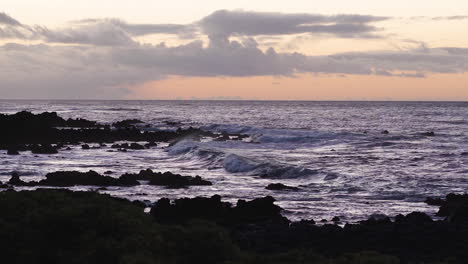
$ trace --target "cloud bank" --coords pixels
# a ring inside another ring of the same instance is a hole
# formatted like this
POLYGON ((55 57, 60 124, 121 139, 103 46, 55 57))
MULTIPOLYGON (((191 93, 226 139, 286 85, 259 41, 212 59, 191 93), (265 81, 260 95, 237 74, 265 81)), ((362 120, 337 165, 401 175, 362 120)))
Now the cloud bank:
POLYGON ((115 19, 91 19, 72 22, 69 27, 53 30, 38 26, 25 26, 5 14, 0 17, 0 23, 3 29, 17 29, 18 35, 10 33, 9 38, 42 40, 42 44, 27 44, 11 43, 0 46, 0 97, 7 98, 117 98, 128 95, 130 86, 173 76, 208 77, 222 76, 233 77, 266 76, 292 76, 305 73, 316 74, 342 74, 373 75, 420 78, 433 73, 460 73, 468 71, 468 49, 453 47, 429 48, 424 45, 418 48, 398 51, 360 52, 334 54, 326 56, 316 56, 297 53, 278 52, 273 48, 261 49, 255 39, 256 36, 275 36, 299 34, 325 34, 337 37, 365 37, 379 30, 368 23, 387 20, 383 17, 355 15, 337 15, 333 16, 298 14, 266 13, 238 11, 218 11, 190 25, 164 24, 131 24, 115 19), (150 34, 167 34, 191 36, 195 39, 185 45, 169 46, 163 44, 140 44, 134 37, 150 34), (208 45, 194 37, 201 32, 210 38, 208 45), (241 36, 243 41, 231 40, 231 36, 241 36))

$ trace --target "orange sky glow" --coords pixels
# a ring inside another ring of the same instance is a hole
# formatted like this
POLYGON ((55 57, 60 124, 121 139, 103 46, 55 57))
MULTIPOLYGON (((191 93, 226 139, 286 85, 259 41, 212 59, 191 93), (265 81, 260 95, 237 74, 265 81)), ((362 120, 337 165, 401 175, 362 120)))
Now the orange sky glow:
POLYGON ((217 78, 184 78, 174 76, 165 80, 146 83, 133 88, 134 93, 129 95, 127 99, 239 99, 254 100, 258 99, 265 100, 445 100, 464 101, 468 100, 468 74, 436 74, 421 78, 410 78, 375 76, 359 76, 355 75, 339 76, 325 76, 305 74, 295 78, 283 77, 217 78))

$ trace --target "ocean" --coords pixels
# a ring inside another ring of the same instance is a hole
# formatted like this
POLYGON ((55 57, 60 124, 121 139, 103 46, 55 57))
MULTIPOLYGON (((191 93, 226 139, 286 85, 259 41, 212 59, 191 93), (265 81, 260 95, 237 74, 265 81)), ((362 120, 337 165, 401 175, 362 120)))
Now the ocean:
MULTIPOLYGON (((271 195, 284 210, 283 214, 293 220, 312 218, 317 221, 338 216, 345 222, 354 222, 365 219, 372 214, 396 215, 419 211, 434 215, 436 208, 424 204, 426 197, 444 196, 450 192, 463 193, 468 189, 468 102, 320 102, 298 101, 10 101, 2 100, 0 104, 0 113, 10 114, 25 110, 37 113, 54 111, 64 118, 82 118, 107 123, 133 118, 139 119, 150 125, 144 130, 171 130, 193 126, 208 131, 248 134, 250 138, 240 141, 182 140, 173 145, 163 143, 151 149, 114 152, 109 147, 84 151, 80 146, 72 146, 72 150, 53 155, 35 155, 28 152, 18 156, 6 155, 6 150, 0 153, 0 181, 7 182, 13 170, 19 172, 23 180, 39 180, 47 173, 60 170, 96 171, 100 173, 112 170, 118 176, 126 172, 136 173, 140 170, 167 171, 191 176, 198 175, 213 182, 213 186, 196 186, 185 189, 168 189, 163 187, 144 185, 132 187, 110 187, 100 192, 130 199, 153 202, 163 197, 171 198, 220 195, 224 200, 234 202, 240 199, 250 199, 271 195), (299 187, 299 191, 271 191, 264 188, 271 183, 279 183, 299 187)), ((94 187, 79 186, 71 189, 78 190, 98 189, 94 187)))

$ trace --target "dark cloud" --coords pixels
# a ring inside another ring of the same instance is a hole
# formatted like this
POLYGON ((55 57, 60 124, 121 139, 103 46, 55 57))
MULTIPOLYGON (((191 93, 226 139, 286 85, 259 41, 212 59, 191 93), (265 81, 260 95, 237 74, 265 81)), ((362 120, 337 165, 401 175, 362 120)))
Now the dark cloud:
POLYGON ((144 68, 137 68, 116 63, 113 59, 112 47, 70 46, 51 46, 42 44, 38 45, 7 44, 0 47, 0 90, 0 97, 5 98, 31 98, 44 99, 48 98, 65 99, 74 99, 87 98, 91 99, 108 98, 120 98, 130 93, 128 86, 147 80, 156 80, 162 77, 155 72, 144 68))
POLYGON ((334 15, 330 16, 314 14, 291 14, 277 13, 238 11, 219 10, 215 12, 198 22, 204 33, 210 36, 222 38, 226 38, 232 35, 254 36, 259 35, 285 35, 307 33, 332 34, 341 37, 358 37, 362 36, 367 37, 372 33, 378 31, 378 28, 367 24, 388 19, 387 17, 381 17, 365 15, 334 15))
POLYGON ((243 77, 252 76, 293 76, 300 73, 323 74, 344 74, 377 75, 420 78, 432 73, 456 73, 468 71, 468 49, 455 48, 423 49, 395 52, 375 52, 345 53, 328 56, 309 56, 297 53, 280 53, 271 48, 266 51, 259 50, 254 40, 247 40, 243 42, 232 41, 204 47, 202 42, 196 41, 186 45, 171 47, 163 45, 139 45, 111 47, 103 46, 62 46, 9 44, 0 47, 0 80, 0 95, 4 98, 22 97, 37 98, 116 98, 126 95, 129 91, 127 87, 132 85, 160 79, 171 75, 208 77, 217 76, 243 77))

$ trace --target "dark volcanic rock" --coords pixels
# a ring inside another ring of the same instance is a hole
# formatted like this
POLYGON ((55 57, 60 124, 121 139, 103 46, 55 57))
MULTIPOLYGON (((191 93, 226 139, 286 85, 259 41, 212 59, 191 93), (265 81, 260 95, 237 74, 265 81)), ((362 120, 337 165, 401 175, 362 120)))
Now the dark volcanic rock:
POLYGON ((145 145, 146 148, 149 148, 157 146, 157 142, 156 144, 153 140, 152 142, 150 142, 146 144, 145 145))
POLYGON ((10 148, 7 150, 7 154, 10 155, 18 155, 20 154, 17 149, 10 148))
POLYGON ((389 134, 389 131, 387 130, 385 130, 380 133, 382 134, 389 134))
POLYGON ((445 204, 446 202, 446 201, 440 198, 432 198, 430 197, 425 200, 425 202, 426 204, 434 206, 441 206, 445 204))
MULTIPOLYGON (((248 201, 240 200, 236 206, 222 201, 219 196, 178 199, 173 201, 163 198, 154 204, 149 214, 142 213, 148 202, 133 202, 93 192, 77 192, 39 189, 35 191, 14 191, 0 192, 0 245, 2 249, 2 261, 6 263, 68 263, 70 259, 75 263, 129 263, 191 263, 204 263, 208 264, 223 263, 286 263, 290 264, 309 263, 403 263, 465 263, 468 256, 468 223, 461 221, 433 221, 421 212, 398 216, 394 222, 381 215, 373 215, 371 221, 365 221, 358 224, 347 224, 343 227, 333 224, 315 225, 313 221, 303 221, 292 223, 280 215, 281 209, 275 205, 272 196, 248 201)), ((464 204, 462 195, 449 198, 454 202, 464 204)))
POLYGON ((216 137, 213 133, 203 131, 195 128, 179 129, 176 131, 142 131, 134 127, 117 127, 117 129, 111 129, 110 126, 102 125, 92 121, 88 121, 81 119, 71 119, 65 120, 54 113, 44 113, 36 115, 28 112, 21 112, 13 115, 6 115, 0 114, 0 149, 7 149, 13 146, 23 144, 56 144, 60 143, 69 144, 77 144, 78 142, 89 143, 110 143, 118 141, 130 141, 165 142, 174 141, 180 138, 193 137, 209 136, 216 137), (69 129, 66 127, 81 126, 77 129, 69 129))
POLYGON ((90 146, 88 144, 85 144, 81 145, 82 149, 85 150, 89 150, 90 148, 90 146))
POLYGON ((447 195, 445 201, 441 205, 439 210, 437 214, 439 216, 443 216, 447 217, 447 220, 453 222, 468 222, 468 194, 459 195, 451 193, 447 195))
POLYGON ((30 145, 29 147, 32 153, 35 154, 57 154, 58 152, 57 148, 49 144, 41 144, 39 145, 30 145))
POLYGON ((19 174, 17 172, 13 172, 9 181, 8 180, 8 184, 16 186, 28 186, 28 183, 25 182, 21 180, 19 174))
POLYGON ((275 223, 281 225, 289 225, 289 221, 280 214, 282 209, 278 206, 274 204, 274 199, 269 196, 262 198, 255 199, 250 201, 239 200, 235 208, 229 202, 222 202, 220 195, 215 195, 210 198, 199 197, 193 198, 186 198, 176 199, 172 204, 168 198, 161 199, 154 204, 151 209, 151 214, 158 222, 177 223, 186 222, 195 219, 200 219, 212 221, 224 225, 232 226, 233 225, 259 223, 275 223))
POLYGON ((435 135, 436 134, 432 131, 428 132, 426 132, 421 135, 429 137, 434 137, 435 135))
POLYGON ((139 182, 135 179, 126 177, 114 178, 109 176, 105 176, 101 175, 94 171, 91 170, 87 172, 67 171, 60 171, 46 174, 46 179, 41 180, 38 182, 33 181, 31 182, 26 182, 22 181, 17 173, 13 173, 12 177, 8 183, 12 185, 19 186, 44 186, 67 187, 75 186, 79 185, 100 186, 132 186, 139 185, 139 182))
POLYGON ((280 215, 282 208, 274 204, 275 200, 272 196, 267 196, 262 198, 258 198, 250 201, 240 200, 237 203, 236 207, 233 208, 233 218, 237 221, 246 222, 250 223, 255 222, 274 221, 284 223, 285 218, 280 215))
POLYGON ((133 127, 133 126, 137 124, 144 123, 143 121, 136 119, 127 119, 125 120, 119 121, 112 124, 112 126, 119 128, 133 127))
POLYGON ((103 176, 94 171, 83 172, 69 171, 59 171, 61 172, 48 173, 45 180, 41 180, 38 185, 53 186, 58 186, 63 187, 79 185, 109 186, 132 186, 139 185, 138 181, 134 180, 130 180, 127 178, 121 178, 123 177, 117 179, 109 176, 103 176))
POLYGON ((280 183, 272 183, 274 184, 269 184, 266 188, 266 189, 271 190, 276 190, 293 191, 297 191, 301 189, 297 187, 288 186, 280 183))
POLYGON ((121 176, 128 178, 132 177, 138 180, 149 181, 149 184, 152 185, 166 186, 172 188, 178 188, 190 186, 203 186, 212 185, 211 181, 204 180, 199 176, 192 177, 190 176, 182 176, 178 174, 174 174, 170 172, 163 172, 165 173, 158 172, 154 172, 149 169, 140 171, 138 174, 125 174, 121 176))
POLYGON ((238 262, 239 251, 230 238, 226 230, 209 223, 180 227, 162 226, 154 222, 153 218, 143 212, 142 204, 136 204, 129 201, 94 192, 75 192, 63 190, 50 190, 42 189, 37 191, 0 192, 0 247, 2 251, 2 263, 28 264, 41 263, 80 263, 93 264, 116 263, 169 263, 174 264, 201 263, 205 264, 244 263, 243 261, 238 262))
POLYGON ((110 147, 112 148, 121 149, 125 149, 140 150, 145 149, 145 146, 143 146, 137 143, 133 143, 129 144, 127 143, 123 143, 125 144, 114 144, 110 147))
POLYGON ((433 221, 430 216, 427 215, 427 214, 420 212, 413 212, 409 214, 403 217, 404 216, 398 216, 395 218, 396 222, 402 223, 403 222, 409 224, 420 224, 429 223, 433 221))

